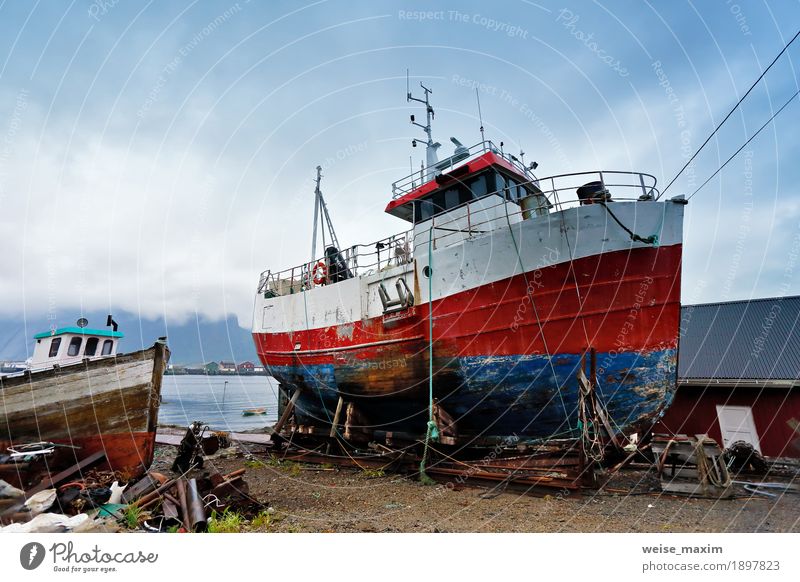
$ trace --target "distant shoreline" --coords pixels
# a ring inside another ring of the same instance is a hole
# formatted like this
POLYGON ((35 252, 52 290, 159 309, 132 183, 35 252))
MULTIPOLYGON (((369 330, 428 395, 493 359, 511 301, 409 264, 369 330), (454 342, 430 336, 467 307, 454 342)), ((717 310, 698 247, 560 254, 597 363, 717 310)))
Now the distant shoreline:
POLYGON ((180 370, 176 371, 167 369, 164 373, 164 375, 173 375, 177 376, 190 375, 215 376, 269 376, 266 370, 257 372, 211 372, 200 370, 180 370))

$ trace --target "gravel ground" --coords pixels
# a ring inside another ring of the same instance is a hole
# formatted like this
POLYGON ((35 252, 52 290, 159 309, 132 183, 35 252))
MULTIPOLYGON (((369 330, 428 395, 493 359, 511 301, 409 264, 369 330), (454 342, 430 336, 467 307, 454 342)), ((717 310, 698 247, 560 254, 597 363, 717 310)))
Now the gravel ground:
MULTIPOLYGON (((246 526, 243 531, 304 532, 800 532, 800 494, 789 494, 773 500, 758 496, 724 500, 694 499, 664 495, 649 490, 658 486, 652 473, 626 471, 606 487, 613 490, 633 490, 639 493, 589 492, 580 497, 555 491, 543 497, 535 497, 518 491, 492 492, 476 487, 448 488, 442 485, 426 486, 407 478, 354 469, 271 462, 267 455, 252 448, 256 460, 249 461, 232 449, 206 461, 206 468, 226 473, 247 466, 246 480, 252 496, 275 509, 271 523, 258 527, 246 526)), ((154 469, 168 474, 176 448, 159 446, 154 469)))

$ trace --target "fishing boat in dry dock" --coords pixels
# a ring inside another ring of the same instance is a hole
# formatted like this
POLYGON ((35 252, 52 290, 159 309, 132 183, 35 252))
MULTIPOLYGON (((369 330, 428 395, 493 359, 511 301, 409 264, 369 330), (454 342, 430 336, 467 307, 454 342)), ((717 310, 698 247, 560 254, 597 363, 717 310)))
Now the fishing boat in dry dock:
MULTIPOLYGON (((4 466, 14 469, 15 465, 9 463, 13 458, 45 461, 43 469, 50 472, 73 464, 101 451, 105 453, 103 464, 130 477, 138 476, 149 467, 153 459, 162 378, 170 354, 163 338, 147 349, 125 354, 117 353, 118 345, 123 336, 110 316, 107 323, 112 329, 89 329, 86 318, 79 319, 76 326, 55 329, 34 335, 35 344, 28 371, 0 377, 0 456, 5 457, 4 466)), ((38 467, 37 463, 25 463, 25 469, 38 467)))
POLYGON ((587 349, 596 352, 597 395, 616 431, 629 435, 649 429, 671 402, 676 385, 684 196, 661 201, 653 175, 626 171, 587 171, 544 177, 534 174, 537 166, 485 139, 468 148, 452 137, 455 153, 439 162, 431 127, 433 112, 427 87, 424 99, 408 98, 425 104, 426 125, 413 121, 427 136, 426 161, 420 170, 393 184, 386 212, 407 223, 407 230, 370 244, 340 248, 317 180, 314 233, 320 216, 324 252, 318 257, 314 240, 311 261, 286 270, 262 272, 257 291, 252 331, 259 357, 293 405, 297 432, 327 435, 333 425, 344 425, 343 438, 355 441, 424 437, 431 415, 450 444, 492 443, 512 436, 520 442, 579 435, 579 390, 576 376, 587 349))

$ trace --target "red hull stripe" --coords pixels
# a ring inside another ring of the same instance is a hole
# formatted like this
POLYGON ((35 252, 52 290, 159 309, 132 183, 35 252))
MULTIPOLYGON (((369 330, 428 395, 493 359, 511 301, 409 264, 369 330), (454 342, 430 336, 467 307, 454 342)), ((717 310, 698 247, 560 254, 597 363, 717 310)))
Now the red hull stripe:
MULTIPOLYGON (((657 248, 639 248, 602 254, 555 265, 449 296, 433 303, 434 337, 437 354, 467 356, 579 353, 591 346, 602 352, 663 350, 677 348, 680 313, 681 244, 657 248)), ((273 334, 255 333, 254 338, 259 355, 264 365, 332 364, 334 353, 352 351, 353 357, 366 360, 380 359, 386 343, 407 342, 428 343, 428 304, 413 306, 415 316, 384 323, 381 317, 332 327, 273 334)))

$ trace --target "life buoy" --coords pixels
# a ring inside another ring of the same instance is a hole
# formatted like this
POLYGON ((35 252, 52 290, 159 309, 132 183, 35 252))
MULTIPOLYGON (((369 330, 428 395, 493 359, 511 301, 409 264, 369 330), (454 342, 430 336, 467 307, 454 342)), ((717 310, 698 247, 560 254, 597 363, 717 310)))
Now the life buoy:
POLYGON ((312 278, 314 285, 321 285, 327 283, 327 267, 324 261, 319 261, 314 267, 312 271, 312 278))

